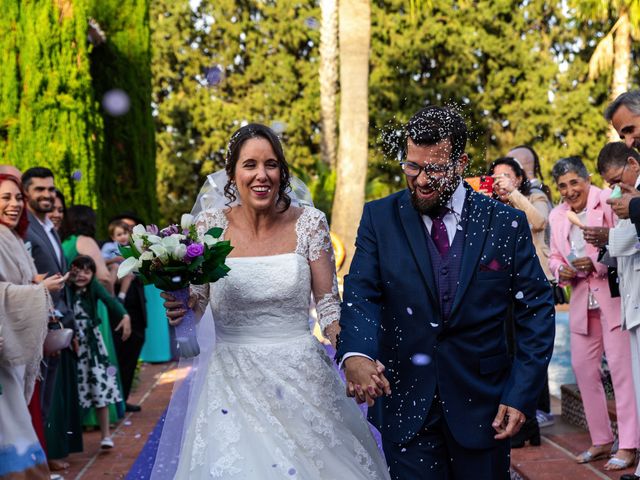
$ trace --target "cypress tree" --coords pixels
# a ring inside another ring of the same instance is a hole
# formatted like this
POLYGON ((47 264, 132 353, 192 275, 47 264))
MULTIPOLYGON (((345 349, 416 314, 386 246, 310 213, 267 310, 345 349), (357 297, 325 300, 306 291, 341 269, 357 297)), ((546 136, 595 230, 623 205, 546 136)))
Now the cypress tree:
POLYGON ((93 0, 90 8, 91 16, 105 33, 106 41, 94 47, 91 53, 91 73, 96 100, 102 101, 101 111, 104 120, 103 143, 96 167, 96 192, 100 212, 99 223, 104 228, 109 217, 125 210, 134 210, 148 223, 156 220, 157 213, 156 190, 154 127, 151 111, 150 31, 149 26, 148 0, 93 0), (115 112, 105 107, 105 95, 121 90, 130 103, 127 112, 115 112))

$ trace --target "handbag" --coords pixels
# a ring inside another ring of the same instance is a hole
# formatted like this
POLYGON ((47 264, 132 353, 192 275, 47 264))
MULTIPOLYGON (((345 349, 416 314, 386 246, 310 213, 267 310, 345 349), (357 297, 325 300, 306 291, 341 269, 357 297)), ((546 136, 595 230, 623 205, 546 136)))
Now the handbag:
POLYGON ((43 346, 45 356, 49 356, 61 350, 69 347, 74 334, 73 329, 67 328, 62 328, 60 329, 49 329, 45 338, 43 346))

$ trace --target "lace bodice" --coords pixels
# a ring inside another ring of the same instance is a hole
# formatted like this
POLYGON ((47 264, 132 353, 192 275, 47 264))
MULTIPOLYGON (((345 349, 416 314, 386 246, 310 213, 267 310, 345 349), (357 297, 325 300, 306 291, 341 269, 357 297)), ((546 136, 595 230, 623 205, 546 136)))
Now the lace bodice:
MULTIPOLYGON (((327 222, 323 213, 315 208, 304 207, 295 224, 296 246, 294 252, 268 256, 227 258, 227 263, 231 268, 229 275, 213 284, 191 287, 198 299, 197 310, 203 311, 210 300, 217 331, 224 333, 225 329, 240 327, 274 327, 281 330, 284 326, 289 332, 304 328, 308 331, 308 316, 311 292, 315 300, 320 327, 324 331, 327 325, 339 319, 339 296, 335 271, 335 262, 327 222)), ((223 210, 207 210, 198 216, 196 223, 200 237, 212 227, 223 228, 223 238, 228 226, 228 220, 223 210)))

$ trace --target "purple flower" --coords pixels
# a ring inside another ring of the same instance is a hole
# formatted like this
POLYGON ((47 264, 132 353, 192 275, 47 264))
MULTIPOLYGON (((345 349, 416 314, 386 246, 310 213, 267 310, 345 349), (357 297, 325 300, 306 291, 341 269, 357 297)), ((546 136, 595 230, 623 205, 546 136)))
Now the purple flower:
POLYGON ((173 234, 177 234, 181 232, 176 224, 168 226, 160 231, 160 236, 163 237, 167 237, 173 234))
POLYGON ((82 172, 79 170, 75 170, 72 174, 71 176, 74 181, 80 181, 82 178, 82 172))
POLYGON ((189 258, 195 258, 202 255, 204 252, 204 247, 202 244, 198 243, 193 243, 187 247, 187 251, 186 256, 189 258))
POLYGON ((146 226, 146 230, 149 234, 154 235, 158 235, 159 231, 158 227, 154 224, 153 224, 146 226))

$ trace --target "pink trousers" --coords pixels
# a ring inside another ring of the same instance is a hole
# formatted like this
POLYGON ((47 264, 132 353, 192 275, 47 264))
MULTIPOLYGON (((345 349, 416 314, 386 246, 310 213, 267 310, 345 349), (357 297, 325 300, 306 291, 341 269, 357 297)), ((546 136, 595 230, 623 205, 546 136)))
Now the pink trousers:
POLYGON ((571 361, 583 403, 592 443, 596 445, 608 444, 614 440, 607 410, 606 398, 600 375, 601 356, 604 350, 609 365, 614 391, 619 434, 619 449, 634 449, 640 447, 640 433, 633 381, 629 333, 618 328, 610 331, 600 309, 588 310, 588 335, 570 333, 571 361))

